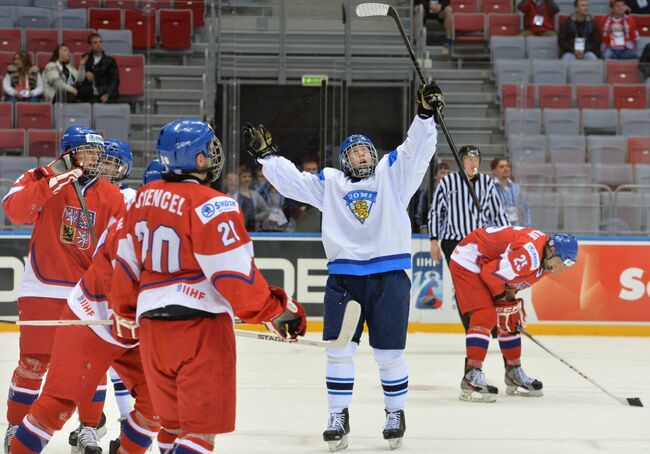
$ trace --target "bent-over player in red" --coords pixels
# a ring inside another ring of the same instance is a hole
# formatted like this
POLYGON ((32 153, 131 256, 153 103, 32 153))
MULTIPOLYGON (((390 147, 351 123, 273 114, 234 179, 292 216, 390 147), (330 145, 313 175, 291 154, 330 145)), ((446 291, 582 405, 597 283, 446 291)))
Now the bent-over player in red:
POLYGON ((224 153, 210 126, 197 119, 181 119, 170 122, 161 129, 157 146, 158 157, 165 167, 163 179, 140 188, 125 222, 125 237, 120 240, 110 298, 113 304, 116 331, 127 340, 139 335, 141 356, 154 407, 163 428, 158 439, 162 449, 173 450, 175 454, 212 452, 216 434, 233 431, 235 418, 235 339, 233 327, 234 314, 249 323, 269 322, 269 326, 281 335, 294 337, 304 334, 306 326, 305 312, 301 305, 290 299, 282 289, 270 287, 255 265, 252 242, 245 228, 240 206, 231 198, 211 188, 209 183, 217 178, 223 166, 224 153))
MULTIPOLYGON (((90 265, 95 246, 91 239, 90 228, 83 214, 72 182, 77 181, 81 187, 95 232, 99 235, 105 230, 111 220, 123 216, 124 204, 119 189, 98 176, 101 172, 101 156, 104 150, 103 139, 92 129, 73 125, 66 130, 61 139, 61 156, 49 165, 29 170, 18 179, 3 200, 3 207, 10 220, 15 223, 34 225, 29 246, 29 254, 19 292, 18 304, 19 320, 59 319, 69 293, 90 265), (70 155, 73 168, 68 168, 63 155, 70 155)), ((5 449, 7 449, 17 428, 39 395, 42 379, 48 368, 56 327, 36 327, 22 326, 20 332, 20 356, 18 365, 13 374, 9 391, 7 416, 8 426, 5 438, 5 449)), ((80 414, 80 420, 90 426, 97 426, 101 415, 101 405, 96 412, 91 404, 88 414, 80 414)))
POLYGON ((521 366, 521 337, 516 328, 525 324, 525 313, 522 299, 516 299, 516 292, 530 286, 549 273, 559 273, 575 263, 578 251, 577 241, 572 235, 564 233, 546 234, 533 228, 515 227, 490 227, 475 229, 457 245, 451 257, 450 270, 461 314, 469 314, 470 320, 466 338, 466 359, 464 376, 461 382, 460 400, 495 402, 498 389, 487 384, 482 368, 489 344, 491 330, 497 325, 499 344, 506 363, 505 380, 508 394, 542 395, 542 383, 527 376, 521 366))

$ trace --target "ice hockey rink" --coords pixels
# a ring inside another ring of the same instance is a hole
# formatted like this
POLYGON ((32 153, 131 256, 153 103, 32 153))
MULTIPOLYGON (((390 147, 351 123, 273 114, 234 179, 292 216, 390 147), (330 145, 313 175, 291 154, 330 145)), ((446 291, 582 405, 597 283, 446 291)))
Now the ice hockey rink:
MULTIPOLYGON (((627 454, 650 453, 650 409, 621 405, 527 339, 522 340, 524 366, 529 375, 543 381, 545 394, 543 398, 529 398, 504 395, 502 358, 494 341, 484 368, 489 382, 500 387, 499 399, 493 404, 460 402, 457 398, 464 359, 464 337, 459 334, 416 334, 409 335, 406 353, 410 371, 410 391, 406 412, 407 431, 402 448, 397 452, 454 454, 475 453, 545 453, 561 454, 604 453, 627 454)), ((320 348, 270 343, 241 337, 238 341, 238 411, 236 432, 218 437, 215 453, 323 453, 329 450, 320 437, 328 419, 324 379, 325 355, 320 348)), ((645 405, 650 404, 650 338, 616 337, 541 336, 537 339, 618 397, 640 397, 645 405)), ((382 391, 370 348, 363 342, 356 358, 355 394, 350 409, 351 432, 348 453, 389 452, 388 444, 380 437, 384 420, 382 391)), ((0 333, 2 363, 1 390, 7 390, 18 355, 18 333, 0 333)), ((106 408, 109 432, 102 440, 104 451, 108 454, 108 440, 118 435, 117 408, 109 391, 106 408)), ((43 452, 68 453, 67 435, 77 424, 73 420, 53 440, 43 452)), ((3 416, 7 404, 3 398, 3 416)))

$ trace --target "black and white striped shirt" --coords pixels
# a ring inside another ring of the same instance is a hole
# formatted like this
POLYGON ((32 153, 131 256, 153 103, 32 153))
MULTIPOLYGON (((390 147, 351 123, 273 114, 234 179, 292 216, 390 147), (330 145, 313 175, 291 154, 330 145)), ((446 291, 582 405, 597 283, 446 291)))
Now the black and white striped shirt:
POLYGON ((428 225, 431 239, 446 240, 461 240, 476 228, 494 226, 509 226, 510 223, 495 185, 493 177, 480 173, 471 181, 483 210, 479 215, 466 185, 457 171, 444 177, 437 186, 433 197, 433 201, 428 218, 428 225))

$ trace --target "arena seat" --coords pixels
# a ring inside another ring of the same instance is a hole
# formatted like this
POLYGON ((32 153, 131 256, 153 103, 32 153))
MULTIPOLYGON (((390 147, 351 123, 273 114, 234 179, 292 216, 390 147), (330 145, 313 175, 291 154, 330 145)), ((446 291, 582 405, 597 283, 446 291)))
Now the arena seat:
POLYGON ((52 124, 52 105, 48 103, 17 102, 15 106, 16 108, 15 114, 16 118, 16 127, 24 129, 50 129, 52 124))

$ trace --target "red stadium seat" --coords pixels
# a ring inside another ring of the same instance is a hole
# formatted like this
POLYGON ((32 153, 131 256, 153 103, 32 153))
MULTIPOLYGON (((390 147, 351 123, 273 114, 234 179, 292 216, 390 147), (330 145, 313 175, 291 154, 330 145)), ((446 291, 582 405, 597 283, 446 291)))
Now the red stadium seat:
POLYGON ((13 104, 9 102, 0 102, 0 129, 11 129, 13 126, 13 104))
POLYGON ((198 27, 202 27, 204 24, 205 8, 205 4, 204 0, 175 0, 174 5, 174 9, 189 9, 193 12, 192 16, 193 26, 194 28, 198 27))
POLYGON ((42 51, 36 53, 34 62, 38 67, 42 72, 49 61, 52 55, 52 52, 48 52, 42 51))
POLYGON ((161 39, 161 47, 165 49, 173 49, 178 50, 191 48, 192 44, 192 10, 182 10, 162 9, 159 13, 159 23, 161 39))
POLYGON ((68 8, 83 8, 100 7, 101 5, 101 0, 68 0, 68 8))
POLYGON ((639 78, 638 61, 622 61, 608 60, 606 63, 607 83, 612 84, 639 84, 639 78))
POLYGON ((576 104, 579 109, 587 108, 604 109, 609 108, 611 104, 610 99, 610 85, 578 85, 576 88, 576 104))
POLYGON ((454 0, 452 7, 454 13, 475 13, 479 12, 477 0, 454 0))
POLYGON ((19 52, 22 48, 22 38, 20 29, 0 29, 0 51, 14 52, 19 52))
POLYGON ((514 36, 518 35, 521 29, 521 22, 519 14, 488 14, 487 18, 488 22, 488 32, 489 36, 514 36))
POLYGON ((26 129, 50 129, 52 124, 52 104, 48 103, 41 103, 19 102, 16 105, 16 127, 26 129))
POLYGON ((4 152, 7 151, 18 151, 22 153, 24 151, 25 141, 25 129, 0 129, 0 151, 4 152))
POLYGON ((153 10, 166 9, 172 9, 174 6, 174 0, 141 0, 140 4, 138 9, 143 11, 149 9, 153 10))
POLYGON ((126 10, 131 9, 136 9, 138 0, 104 0, 104 7, 109 8, 118 8, 126 10))
POLYGON ((480 43, 485 41, 485 16, 483 13, 465 14, 460 14, 454 13, 452 16, 452 32, 454 43, 480 43))
POLYGON ((513 12, 513 5, 511 0, 482 0, 481 5, 481 11, 485 13, 497 13, 508 14, 513 12))
POLYGON ((156 19, 153 13, 147 14, 140 11, 132 10, 125 10, 125 29, 131 30, 132 34, 132 44, 134 49, 144 49, 154 47, 156 43, 156 19))
POLYGON ((119 89, 119 96, 142 96, 144 93, 144 55, 113 55, 118 66, 120 82, 119 89))
POLYGON ((543 109, 546 108, 570 108, 573 106, 572 97, 572 85, 566 84, 562 85, 538 85, 538 91, 539 107, 543 109))
POLYGON ((101 29, 122 30, 122 9, 98 8, 90 8, 88 11, 88 24, 90 28, 101 29))
POLYGON ((67 29, 62 31, 62 42, 66 43, 71 52, 75 53, 76 52, 87 53, 90 51, 90 47, 87 42, 88 36, 92 33, 96 31, 92 29, 76 30, 67 29))
POLYGON ((648 109, 648 100, 647 85, 613 85, 613 93, 614 107, 617 109, 625 108, 632 109, 648 109))
POLYGON ((520 86, 515 84, 503 84, 501 88, 501 109, 503 112, 507 108, 513 107, 514 108, 535 108, 535 98, 534 85, 530 84, 526 85, 525 88, 526 92, 524 98, 524 94, 520 92, 520 86))
POLYGON ((15 52, 1 51, 0 52, 0 78, 4 77, 6 70, 7 66, 13 63, 15 52))
POLYGON ((28 52, 40 52, 40 51, 52 53, 59 43, 59 31, 56 29, 26 29, 26 47, 28 52))
POLYGON ((28 156, 35 157, 56 157, 59 153, 59 147, 61 132, 57 130, 45 129, 33 129, 27 131, 27 146, 28 156))
POLYGON ((629 162, 632 164, 650 164, 650 137, 628 137, 628 152, 629 162))
POLYGON ((650 16, 646 15, 636 14, 632 16, 636 24, 638 32, 642 36, 650 36, 650 16))

